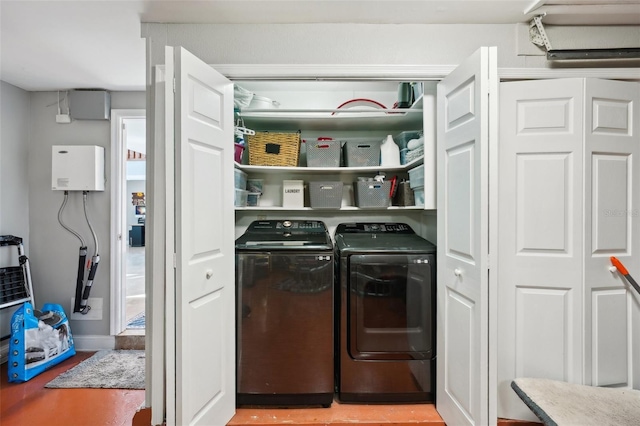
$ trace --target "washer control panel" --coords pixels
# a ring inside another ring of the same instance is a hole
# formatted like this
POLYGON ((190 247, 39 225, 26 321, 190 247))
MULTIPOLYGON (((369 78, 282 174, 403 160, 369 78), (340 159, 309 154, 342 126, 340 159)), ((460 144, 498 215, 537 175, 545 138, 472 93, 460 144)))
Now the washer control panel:
POLYGON ((323 222, 319 221, 307 220, 300 221, 296 220, 261 220, 252 222, 247 229, 246 233, 269 233, 286 231, 293 232, 302 232, 309 233, 326 232, 327 230, 323 222))

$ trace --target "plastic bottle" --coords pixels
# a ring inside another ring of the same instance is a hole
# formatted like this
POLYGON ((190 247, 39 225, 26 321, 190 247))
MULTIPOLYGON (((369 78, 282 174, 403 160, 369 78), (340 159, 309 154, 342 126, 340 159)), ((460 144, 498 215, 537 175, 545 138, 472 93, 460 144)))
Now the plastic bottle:
POLYGON ((388 135, 381 145, 381 158, 380 165, 382 166, 389 167, 400 166, 400 153, 398 145, 394 141, 391 135, 388 135))

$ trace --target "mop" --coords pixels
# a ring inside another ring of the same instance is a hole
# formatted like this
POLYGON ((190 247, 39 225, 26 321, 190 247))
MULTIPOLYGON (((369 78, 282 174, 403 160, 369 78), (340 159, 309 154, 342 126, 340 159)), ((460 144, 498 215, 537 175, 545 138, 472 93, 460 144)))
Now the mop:
POLYGON ((626 278, 629 283, 638 293, 640 296, 640 287, 638 284, 632 277, 624 266, 617 258, 612 256, 610 259, 615 268, 626 278))

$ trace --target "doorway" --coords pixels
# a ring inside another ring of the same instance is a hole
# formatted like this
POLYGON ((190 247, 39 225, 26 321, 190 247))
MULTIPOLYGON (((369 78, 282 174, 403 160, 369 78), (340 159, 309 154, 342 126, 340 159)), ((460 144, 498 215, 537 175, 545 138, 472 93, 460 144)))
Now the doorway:
POLYGON ((112 110, 112 207, 111 273, 113 278, 111 292, 111 335, 118 335, 123 333, 144 334, 145 326, 145 271, 146 173, 146 121, 145 110, 112 110))

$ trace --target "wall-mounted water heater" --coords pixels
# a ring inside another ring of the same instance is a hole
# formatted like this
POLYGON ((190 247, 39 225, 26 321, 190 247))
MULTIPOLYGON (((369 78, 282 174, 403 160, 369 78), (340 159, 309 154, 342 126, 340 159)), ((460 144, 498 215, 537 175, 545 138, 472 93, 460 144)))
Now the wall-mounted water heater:
POLYGON ((52 190, 79 191, 105 191, 105 154, 104 147, 91 145, 85 146, 70 146, 66 145, 62 146, 52 146, 52 190))

